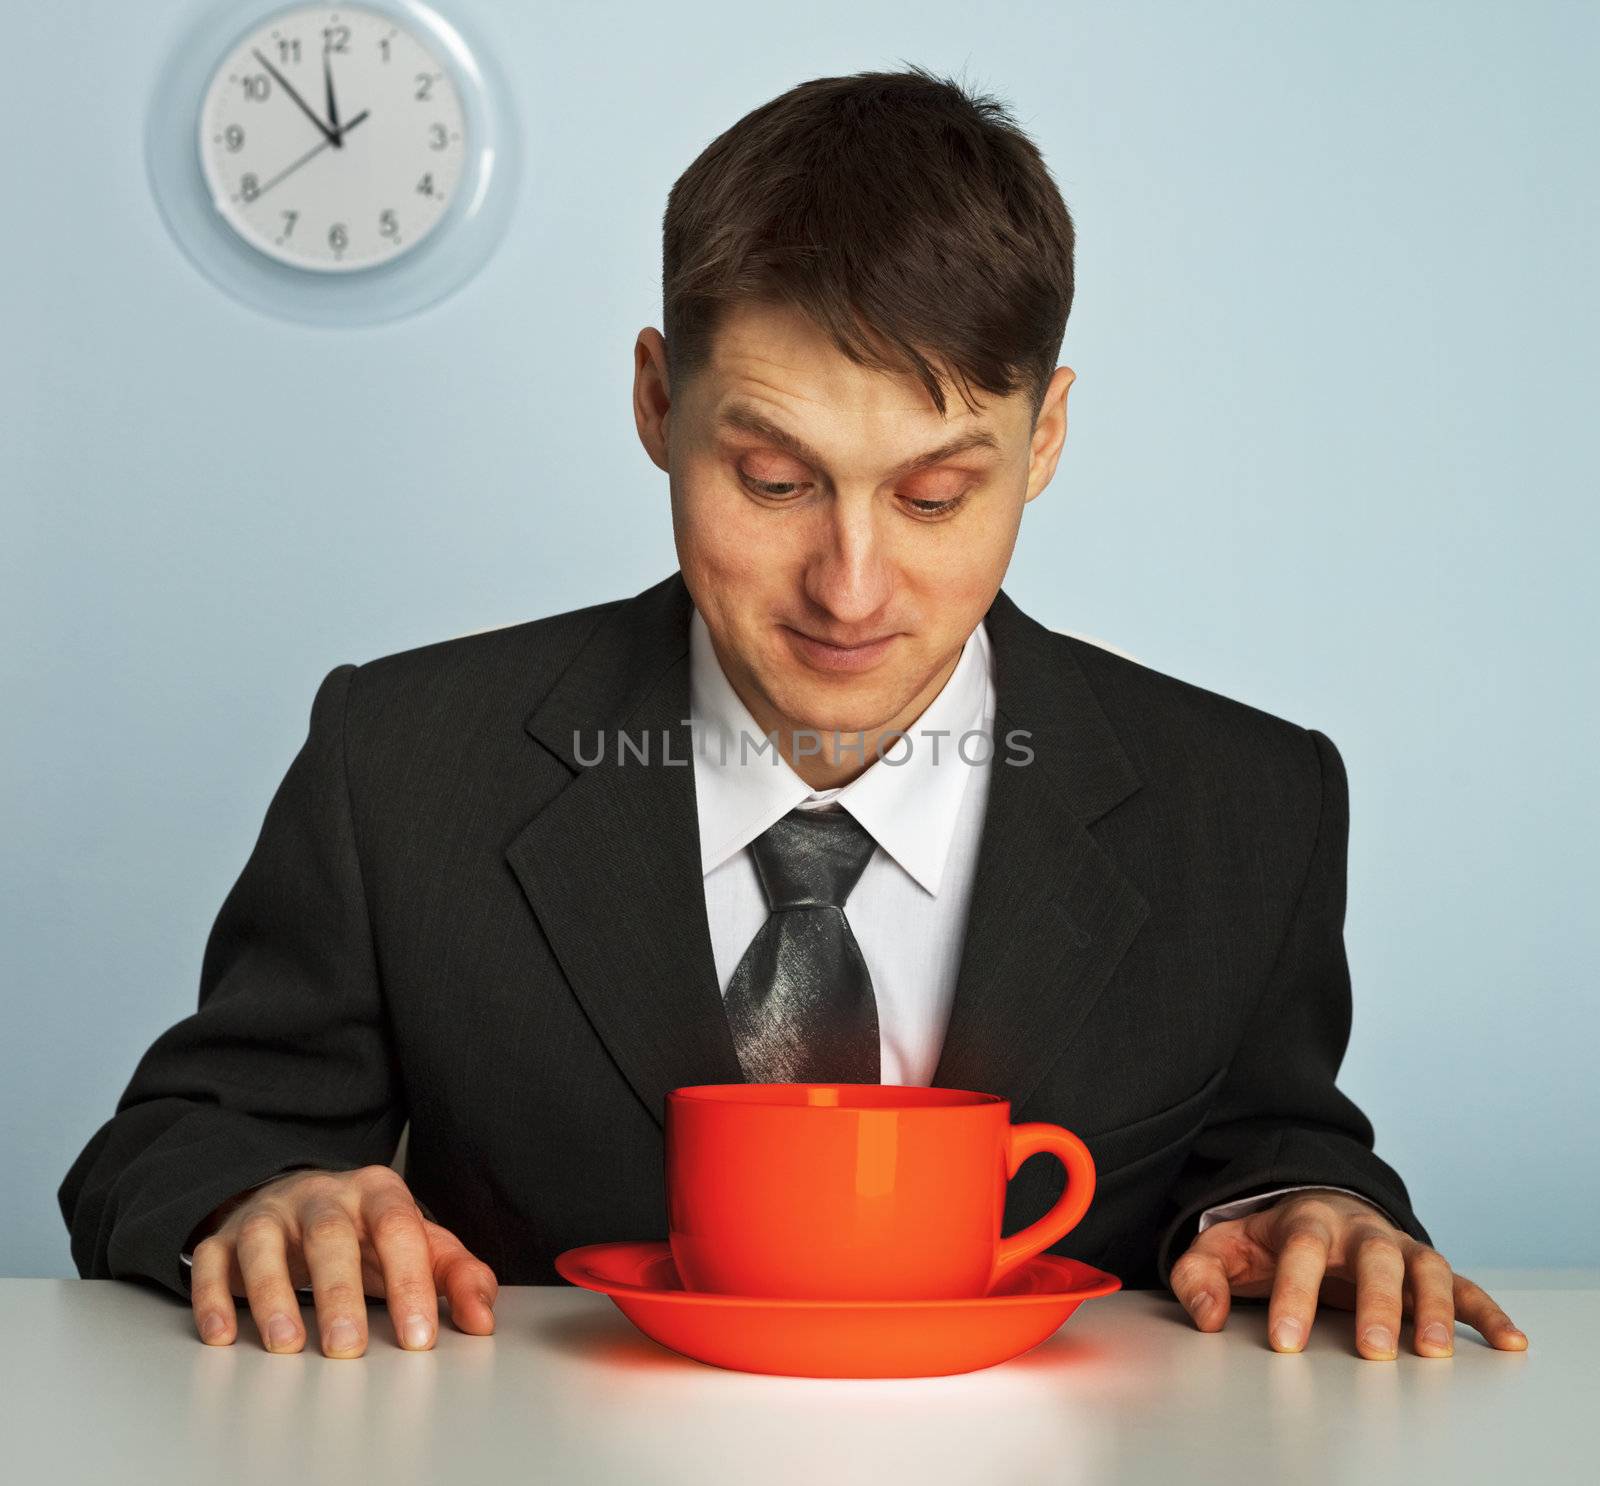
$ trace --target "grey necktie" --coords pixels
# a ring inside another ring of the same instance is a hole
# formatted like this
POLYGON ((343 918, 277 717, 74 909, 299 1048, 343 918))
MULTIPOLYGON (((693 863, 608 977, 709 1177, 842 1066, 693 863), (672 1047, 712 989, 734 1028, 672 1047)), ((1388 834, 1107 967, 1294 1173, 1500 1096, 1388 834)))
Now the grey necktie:
POLYGON ((879 1082, 880 1076, 878 1015, 870 974, 842 908, 876 848, 872 838, 845 810, 796 810, 786 815, 750 844, 752 853, 771 912, 736 967, 724 1000, 739 1059, 748 1082, 879 1082))

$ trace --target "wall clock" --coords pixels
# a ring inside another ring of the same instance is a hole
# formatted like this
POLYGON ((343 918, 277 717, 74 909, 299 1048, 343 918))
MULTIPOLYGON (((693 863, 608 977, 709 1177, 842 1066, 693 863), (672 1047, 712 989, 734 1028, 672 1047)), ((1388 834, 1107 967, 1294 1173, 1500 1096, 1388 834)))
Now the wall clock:
POLYGON ((266 312, 322 324, 363 324, 414 312, 459 287, 485 262, 503 233, 515 195, 519 149, 509 95, 487 51, 469 41, 458 22, 415 0, 368 0, 356 5, 301 4, 273 7, 231 0, 208 13, 175 50, 158 85, 146 137, 151 179, 168 225, 195 263, 223 288, 266 312))

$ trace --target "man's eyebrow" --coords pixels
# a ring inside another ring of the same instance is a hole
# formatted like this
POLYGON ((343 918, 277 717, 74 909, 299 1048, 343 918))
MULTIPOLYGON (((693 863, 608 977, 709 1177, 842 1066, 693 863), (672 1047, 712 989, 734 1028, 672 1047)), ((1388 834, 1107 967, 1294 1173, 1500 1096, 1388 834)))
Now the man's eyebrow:
MULTIPOLYGON (((819 468, 826 467, 823 458, 802 439, 784 428, 748 402, 732 401, 722 409, 717 420, 719 425, 764 437, 805 463, 819 468)), ((996 435, 985 427, 956 436, 936 447, 905 461, 889 473, 891 478, 904 475, 974 449, 998 450, 1000 445, 996 435)))

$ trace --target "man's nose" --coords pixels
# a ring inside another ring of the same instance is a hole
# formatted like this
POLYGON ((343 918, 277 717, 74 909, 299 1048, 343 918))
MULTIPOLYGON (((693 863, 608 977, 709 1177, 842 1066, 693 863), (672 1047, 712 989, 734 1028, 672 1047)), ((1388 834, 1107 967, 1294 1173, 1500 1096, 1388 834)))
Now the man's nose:
POLYGON ((808 597, 838 623, 845 625, 864 623, 886 606, 893 589, 893 572, 874 502, 835 499, 818 536, 818 547, 806 568, 806 589, 808 597))

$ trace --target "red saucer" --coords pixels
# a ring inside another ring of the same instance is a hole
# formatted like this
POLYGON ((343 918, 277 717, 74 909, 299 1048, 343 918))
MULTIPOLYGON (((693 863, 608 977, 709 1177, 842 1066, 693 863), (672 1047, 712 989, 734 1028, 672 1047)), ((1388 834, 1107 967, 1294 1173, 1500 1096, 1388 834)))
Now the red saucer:
POLYGON ((573 1284, 610 1295, 622 1313, 646 1335, 682 1355, 720 1367, 759 1373, 825 1377, 908 1377, 943 1375, 977 1370, 1012 1358, 1043 1342, 1065 1322, 1082 1301, 1117 1291, 1121 1281, 1108 1273, 1070 1259, 1042 1253, 1012 1272, 993 1294, 984 1297, 930 1300, 823 1300, 747 1297, 683 1289, 666 1241, 587 1244, 564 1252, 554 1260, 558 1272, 573 1284))

